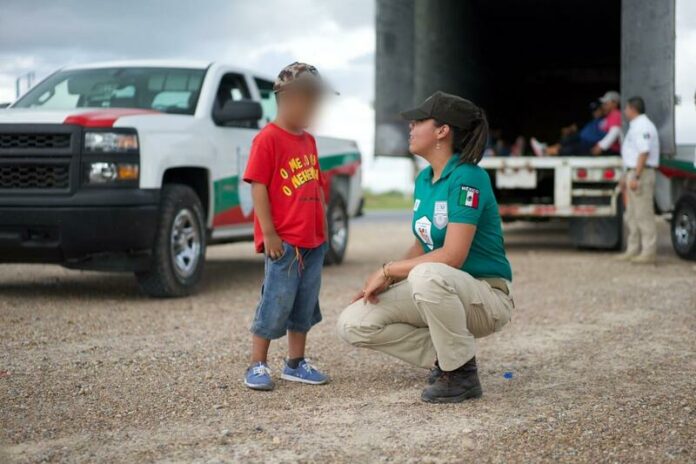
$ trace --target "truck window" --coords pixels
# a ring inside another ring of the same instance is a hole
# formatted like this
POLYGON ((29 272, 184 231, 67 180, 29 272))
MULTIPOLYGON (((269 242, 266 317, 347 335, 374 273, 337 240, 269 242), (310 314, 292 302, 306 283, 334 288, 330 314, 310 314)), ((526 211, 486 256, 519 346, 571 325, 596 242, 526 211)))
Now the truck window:
MULTIPOLYGON (((226 73, 221 79, 216 95, 214 103, 214 108, 222 108, 227 102, 231 101, 250 100, 251 96, 245 77, 241 74, 235 73, 226 73)), ((253 128, 258 128, 258 121, 240 121, 233 124, 227 124, 226 126, 234 127, 253 128)))
POLYGON ((243 75, 234 73, 229 73, 222 76, 216 97, 216 105, 221 107, 228 101, 237 101, 251 98, 249 90, 243 75))
POLYGON ((259 78, 255 78, 255 82, 259 91, 260 95, 263 112, 263 121, 267 123, 275 119, 277 113, 277 109, 274 91, 273 90, 273 82, 259 78))
POLYGON ((68 84, 66 80, 57 85, 50 91, 49 90, 38 96, 37 100, 43 108, 50 109, 56 108, 59 109, 66 107, 75 107, 80 96, 70 94, 68 90, 68 84))
POLYGON ((167 113, 180 114, 194 114, 202 82, 206 71, 201 69, 138 67, 123 67, 117 68, 77 69, 57 72, 41 82, 13 105, 17 108, 30 108, 34 107, 60 109, 89 108, 129 108, 152 109, 167 113))

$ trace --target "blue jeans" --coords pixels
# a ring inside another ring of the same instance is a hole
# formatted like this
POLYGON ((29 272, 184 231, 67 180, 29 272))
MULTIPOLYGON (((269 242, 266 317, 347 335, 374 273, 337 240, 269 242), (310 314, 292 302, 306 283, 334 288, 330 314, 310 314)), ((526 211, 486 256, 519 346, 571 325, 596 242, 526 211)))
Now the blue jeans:
POLYGON ((289 331, 305 333, 322 319, 318 300, 321 283, 321 275, 325 252, 326 244, 310 249, 296 247, 283 242, 284 253, 280 258, 273 260, 266 256, 265 261, 265 273, 260 302, 257 307, 255 317, 250 330, 254 335, 270 340, 282 337, 289 331))

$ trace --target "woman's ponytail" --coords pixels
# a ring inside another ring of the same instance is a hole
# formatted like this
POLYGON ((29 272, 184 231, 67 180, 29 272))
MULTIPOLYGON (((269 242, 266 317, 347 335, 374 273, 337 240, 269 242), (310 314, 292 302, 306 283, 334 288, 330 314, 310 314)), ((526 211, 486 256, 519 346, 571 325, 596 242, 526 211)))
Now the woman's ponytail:
MULTIPOLYGON (((487 119, 484 111, 480 107, 469 128, 461 128, 450 125, 452 133, 452 138, 453 152, 458 154, 460 163, 478 164, 482 158, 488 141, 489 133, 489 128, 487 119)), ((436 126, 441 126, 445 124, 435 120, 436 126)))

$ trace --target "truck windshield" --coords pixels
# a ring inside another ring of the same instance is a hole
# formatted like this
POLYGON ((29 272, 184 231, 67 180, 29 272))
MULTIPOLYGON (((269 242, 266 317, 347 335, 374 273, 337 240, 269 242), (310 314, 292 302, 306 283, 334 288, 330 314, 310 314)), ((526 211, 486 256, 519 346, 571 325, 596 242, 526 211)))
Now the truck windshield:
POLYGON ((12 106, 16 108, 71 109, 78 108, 131 108, 150 109, 173 114, 194 114, 205 72, 204 69, 138 67, 122 68, 103 68, 60 71, 50 76, 35 87, 12 106))

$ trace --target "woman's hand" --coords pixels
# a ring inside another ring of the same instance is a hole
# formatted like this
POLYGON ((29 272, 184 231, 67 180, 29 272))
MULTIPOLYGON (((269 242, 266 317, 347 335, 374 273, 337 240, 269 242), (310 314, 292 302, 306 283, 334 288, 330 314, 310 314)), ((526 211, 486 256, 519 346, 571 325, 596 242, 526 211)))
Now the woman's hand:
POLYGON ((387 289, 391 282, 385 277, 384 272, 380 269, 372 274, 366 281, 362 292, 360 296, 353 301, 357 301, 361 296, 364 300, 364 305, 368 302, 375 304, 379 301, 377 295, 387 289))

